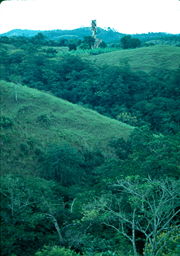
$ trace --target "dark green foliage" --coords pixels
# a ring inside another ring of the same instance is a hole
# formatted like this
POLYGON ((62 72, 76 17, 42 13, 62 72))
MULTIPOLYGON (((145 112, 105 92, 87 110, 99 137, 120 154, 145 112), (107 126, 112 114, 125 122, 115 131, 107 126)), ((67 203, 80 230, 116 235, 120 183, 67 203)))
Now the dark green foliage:
POLYGON ((141 43, 141 41, 137 38, 133 38, 129 35, 122 37, 121 40, 121 45, 123 49, 134 48, 140 47, 141 43))
POLYGON ((0 119, 0 127, 3 128, 11 128, 13 125, 13 121, 10 117, 4 116, 2 115, 0 119))
POLYGON ((43 114, 37 117, 37 122, 43 126, 48 127, 52 124, 53 120, 53 116, 54 115, 50 116, 46 114, 43 114))
POLYGON ((41 45, 45 44, 45 37, 42 33, 38 33, 38 34, 31 38, 31 42, 36 45, 41 45))
POLYGON ((45 246, 47 247, 45 247, 40 251, 36 252, 34 256, 77 256, 80 254, 77 254, 71 250, 70 249, 62 248, 57 246, 49 247, 45 246))
MULTIPOLYGON (((60 60, 53 57, 56 53, 55 49, 51 48, 41 51, 35 43, 29 42, 25 44, 25 39, 22 38, 13 40, 22 47, 19 50, 9 55, 9 52, 6 47, 2 47, 1 68, 1 78, 6 80, 24 84, 39 89, 49 91, 58 96, 74 103, 80 103, 94 109, 103 114, 107 115, 134 126, 140 126, 146 124, 150 124, 153 130, 165 133, 175 133, 178 131, 179 115, 177 108, 179 97, 179 92, 178 88, 179 82, 179 69, 175 71, 161 70, 157 69, 149 74, 141 72, 133 72, 127 62, 123 68, 108 66, 98 67, 91 63, 77 56, 67 55, 62 56, 60 60)), ((86 37, 82 43, 88 44, 88 48, 92 47, 93 41, 91 37, 86 37)), ((81 42, 73 40, 69 43, 77 46, 81 42)), ((40 40, 44 40, 41 35, 36 36, 40 40)), ((127 36, 128 40, 133 39, 127 36)), ((97 54, 97 52, 92 53, 90 54, 97 54)), ((63 41, 64 45, 67 42, 63 41)))
POLYGON ((67 46, 68 44, 68 40, 66 39, 61 39, 58 44, 60 46, 67 46))
POLYGON ((60 193, 59 194, 55 183, 46 181, 38 178, 9 175, 1 177, 1 250, 1 254, 4 256, 14 253, 18 255, 32 255, 32 252, 35 251, 44 244, 48 243, 49 239, 55 239, 56 241, 57 236, 52 223, 48 217, 49 213, 56 215, 58 213, 60 219, 63 215, 63 206, 60 193), (48 234, 45 237, 44 234, 48 234))
MULTIPOLYGON (((108 128, 103 122, 101 130, 96 127, 94 115, 90 116, 86 129, 95 130, 93 137, 95 147, 91 148, 91 144, 84 145, 74 139, 72 130, 68 129, 68 121, 76 125, 77 132, 81 133, 82 122, 76 122, 80 115, 72 116, 74 105, 65 106, 56 104, 56 100, 46 95, 42 97, 34 89, 32 94, 25 93, 24 99, 20 88, 17 94, 17 103, 13 99, 17 88, 13 85, 13 95, 5 94, 11 107, 12 97, 14 106, 18 108, 17 115, 13 108, 9 107, 12 112, 12 116, 3 114, 0 122, 2 130, 1 139, 1 144, 7 147, 7 171, 5 165, 1 182, 1 250, 2 256, 20 255, 25 256, 73 256, 77 255, 98 256, 121 256, 133 254, 133 246, 128 238, 132 233, 133 227, 130 221, 134 211, 137 213, 135 239, 137 250, 140 254, 152 255, 152 244, 144 241, 145 235, 138 227, 150 230, 152 226, 171 204, 158 199, 162 191, 162 184, 168 185, 164 192, 165 196, 172 183, 176 184, 179 174, 179 137, 178 128, 180 118, 178 109, 179 97, 180 69, 172 71, 156 68, 150 73, 132 71, 127 59, 123 67, 106 65, 98 66, 84 58, 80 58, 77 51, 66 54, 60 54, 61 46, 73 51, 77 46, 86 49, 91 49, 95 43, 91 36, 85 37, 83 41, 77 40, 58 39, 56 42, 48 40, 42 33, 30 38, 18 37, 12 38, 0 37, 1 46, 0 51, 1 78, 5 80, 23 84, 48 92, 70 101, 96 110, 103 114, 137 127, 129 137, 121 135, 127 140, 117 137, 108 142, 105 136, 106 146, 99 146, 96 140, 100 135, 100 131, 108 128), (41 97, 43 108, 32 111, 33 107, 39 106, 33 103, 41 97), (163 207, 157 207, 158 217, 153 223, 153 208, 161 203, 163 207), (18 160, 23 162, 24 169, 18 170, 21 175, 6 173, 17 173, 18 160), (59 131, 55 122, 60 123, 66 133, 59 131), (25 106, 25 97, 31 97, 29 106, 25 106), (33 170, 32 166, 34 160, 37 164, 33 170), (122 225, 126 236, 121 231, 122 225), (12 142, 13 148, 8 148, 12 142), (24 133, 22 138, 19 133, 24 133), (148 219, 151 224, 147 224, 148 219)), ((157 234, 155 241, 166 241, 166 246, 155 256, 175 256, 178 252, 178 236, 176 226, 178 217, 169 219, 168 228, 157 234)), ((140 40, 126 35, 122 40, 123 48, 135 48, 140 46, 140 40)), ((85 130, 78 138, 90 137, 90 132, 85 130)), ((178 208, 178 201, 174 206, 168 216, 178 208)), ((99 54, 103 49, 99 49, 89 54, 99 54)), ((88 110, 79 107, 79 111, 83 112, 88 110)), ((171 190, 169 196, 176 191, 171 190)), ((107 46, 103 42, 101 47, 107 46)), ((109 35, 113 32, 109 30, 109 35)))
POLYGON ((99 46, 101 48, 106 48, 107 46, 107 44, 103 41, 102 41, 99 46))
POLYGON ((84 39, 81 44, 80 47, 80 48, 85 49, 89 49, 93 48, 95 41, 95 39, 91 36, 88 36, 84 37, 84 39))
POLYGON ((76 44, 71 43, 71 44, 68 45, 69 49, 69 51, 76 50, 77 50, 77 48, 76 44))
POLYGON ((46 50, 43 51, 47 54, 47 57, 51 58, 56 56, 57 52, 58 51, 53 48, 49 48, 46 50))
MULTIPOLYGON (((81 40, 86 36, 90 36, 91 32, 89 27, 83 27, 85 28, 80 28, 72 30, 56 30, 46 31, 28 30, 16 29, 3 34, 2 35, 0 39, 5 37, 9 39, 10 42, 12 37, 14 41, 15 34, 17 38, 21 37, 25 37, 29 40, 32 36, 33 37, 39 33, 42 33, 47 39, 47 43, 53 43, 54 45, 59 43, 62 40, 67 40, 77 38, 81 40)), ((133 35, 144 43, 148 43, 155 42, 155 44, 167 44, 178 45, 180 41, 180 37, 179 34, 173 35, 174 34, 162 33, 147 33, 145 34, 139 34, 133 35)), ((118 42, 125 34, 120 33, 109 27, 107 30, 106 30, 99 27, 97 29, 97 33, 98 37, 107 43, 116 42, 118 42)))
POLYGON ((133 175, 141 173, 141 176, 149 177, 155 177, 157 178, 170 176, 177 177, 179 176, 180 172, 178 165, 177 166, 179 155, 179 147, 178 149, 179 134, 168 136, 159 135, 155 135, 146 127, 139 129, 135 129, 128 141, 120 140, 111 141, 110 145, 115 151, 117 155, 122 162, 116 163, 116 169, 120 170, 120 175, 126 173, 133 175))
POLYGON ((66 186, 79 183, 82 181, 84 174, 83 166, 84 162, 84 158, 80 152, 78 152, 76 148, 66 143, 61 143, 63 144, 49 146, 48 150, 47 148, 47 153, 45 157, 44 167, 44 171, 43 175, 45 178, 52 179, 59 182, 61 184, 66 186))

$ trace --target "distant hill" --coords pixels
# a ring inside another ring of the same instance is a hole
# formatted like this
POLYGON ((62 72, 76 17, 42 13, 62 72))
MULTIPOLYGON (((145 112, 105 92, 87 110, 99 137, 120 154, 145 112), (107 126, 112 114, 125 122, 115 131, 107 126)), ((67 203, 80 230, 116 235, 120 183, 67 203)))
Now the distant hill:
POLYGON ((86 149, 92 151, 101 150, 105 156, 110 153, 110 152, 107 146, 111 138, 122 138, 127 139, 133 129, 133 127, 113 119, 108 118, 93 111, 57 98, 49 94, 23 86, 0 81, 2 111, 1 112, 1 146, 3 147, 1 153, 1 160, 2 172, 6 172, 11 170, 27 172, 30 170, 34 173, 38 168, 41 155, 46 151, 49 145, 57 145, 65 141, 81 150, 86 149), (17 102, 16 99, 16 93, 17 95, 17 102))
POLYGON ((31 37, 36 35, 41 32, 43 31, 39 30, 28 30, 24 29, 26 30, 20 29, 13 29, 15 30, 11 30, 5 33, 1 34, 0 35, 1 36, 13 37, 14 36, 20 36, 31 37))
POLYGON ((138 71, 144 71, 149 72, 153 70, 154 69, 167 69, 169 70, 178 68, 180 64, 180 47, 173 46, 157 45, 157 46, 137 48, 138 49, 133 49, 121 50, 113 52, 105 53, 98 55, 92 55, 88 57, 90 59, 97 64, 100 65, 108 64, 109 65, 123 66, 128 64, 133 70, 138 71))
MULTIPOLYGON (((18 29, 12 30, 6 33, 0 35, 3 36, 11 37, 14 36, 21 36, 30 37, 34 36, 39 33, 41 33, 49 39, 54 40, 59 40, 63 38, 70 39, 83 39, 83 37, 92 35, 91 34, 91 30, 89 27, 85 27, 83 28, 79 28, 71 30, 56 30, 44 31, 36 30, 38 31, 32 30, 24 30, 18 29)), ((100 28, 99 27, 97 33, 99 38, 107 42, 117 40, 123 36, 123 35, 125 35, 110 29, 108 30, 107 30, 100 28)))
MULTIPOLYGON (((21 36, 30 37, 34 36, 39 33, 41 33, 49 39, 52 40, 59 40, 63 38, 70 39, 81 39, 85 36, 89 36, 91 35, 91 31, 90 27, 82 27, 84 28, 79 28, 71 30, 52 30, 48 31, 34 30, 27 30, 15 29, 3 34, 0 34, 0 36, 5 36, 9 37, 16 36, 21 36)), ((144 42, 155 40, 166 41, 173 41, 174 44, 180 43, 180 35, 174 35, 166 33, 149 33, 145 34, 135 34, 131 36, 134 37, 141 39, 140 40, 144 42)), ((118 32, 113 29, 110 29, 110 28, 106 30, 101 28, 98 28, 97 33, 98 38, 102 39, 103 41, 110 42, 115 42, 120 40, 125 34, 121 33, 118 32)))

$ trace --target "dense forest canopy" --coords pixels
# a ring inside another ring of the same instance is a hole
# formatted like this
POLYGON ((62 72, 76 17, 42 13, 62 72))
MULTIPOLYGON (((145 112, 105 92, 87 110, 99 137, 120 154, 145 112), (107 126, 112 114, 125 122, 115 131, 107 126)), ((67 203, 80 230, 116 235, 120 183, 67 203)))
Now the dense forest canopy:
POLYGON ((31 37, 18 36, 12 37, 0 36, 0 73, 2 96, 1 135, 3 149, 2 153, 1 200, 1 256, 73 256, 77 255, 94 256, 135 256, 139 255, 152 256, 175 256, 179 254, 179 167, 179 116, 180 54, 178 44, 175 37, 160 37, 153 41, 150 34, 149 40, 124 35, 115 42, 103 42, 98 49, 93 49, 93 41, 91 36, 85 35, 80 39, 57 38, 55 41, 40 33, 31 37), (139 69, 133 59, 138 54, 143 62, 138 61, 139 69), (120 57, 116 63, 112 64, 119 53, 120 57), (142 52, 147 53, 146 58, 142 59, 142 52), (148 61, 154 63, 146 69, 148 61), (87 109, 98 111, 96 113, 87 109))

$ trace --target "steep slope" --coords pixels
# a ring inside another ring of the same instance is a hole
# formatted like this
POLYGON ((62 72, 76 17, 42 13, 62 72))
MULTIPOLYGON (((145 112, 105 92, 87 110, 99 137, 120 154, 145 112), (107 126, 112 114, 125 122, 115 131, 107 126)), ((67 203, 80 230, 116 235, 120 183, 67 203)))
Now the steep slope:
POLYGON ((142 71, 149 72, 153 70, 154 68, 165 69, 176 69, 179 67, 180 63, 180 47, 159 45, 159 46, 146 47, 134 49, 121 50, 119 51, 111 52, 89 57, 92 61, 100 65, 103 64, 123 66, 128 63, 132 69, 136 71, 142 71))
POLYGON ((49 145, 57 145, 65 141, 81 150, 87 149, 91 151, 100 150, 106 155, 110 153, 107 146, 110 139, 115 138, 122 138, 126 139, 132 131, 133 127, 109 118, 103 116, 94 111, 86 109, 55 97, 49 94, 23 86, 2 81, 0 82, 1 92, 2 115, 1 120, 1 141, 2 145, 1 158, 1 168, 3 173, 9 171, 9 170, 29 172, 30 171, 35 172, 40 164, 41 158, 49 145))

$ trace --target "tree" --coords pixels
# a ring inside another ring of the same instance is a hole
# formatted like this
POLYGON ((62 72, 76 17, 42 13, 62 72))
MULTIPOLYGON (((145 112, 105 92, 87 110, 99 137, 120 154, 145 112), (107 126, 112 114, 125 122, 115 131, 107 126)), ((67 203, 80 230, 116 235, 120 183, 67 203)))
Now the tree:
POLYGON ((127 49, 131 47, 130 46, 131 36, 129 35, 122 37, 120 41, 123 49, 127 49))
POLYGON ((44 37, 43 33, 39 33, 33 37, 31 38, 33 39, 31 39, 34 44, 41 45, 45 43, 45 35, 44 37))
POLYGON ((141 45, 141 41, 137 38, 133 38, 129 35, 122 37, 120 41, 121 41, 122 48, 125 49, 132 48, 136 48, 140 46, 141 45))
POLYGON ((140 47, 141 43, 141 41, 137 38, 132 38, 131 41, 131 47, 129 48, 135 48, 140 47))
POLYGON ((93 48, 95 41, 95 39, 91 36, 85 36, 83 42, 82 40, 82 45, 81 43, 80 48, 85 49, 89 49, 93 48))
POLYGON ((58 46, 67 46, 68 44, 68 39, 62 38, 64 39, 62 39, 58 42, 58 46))
POLYGON ((150 255, 155 256, 160 255, 161 251, 166 245, 168 235, 172 234, 177 228, 177 217, 180 210, 177 209, 179 201, 178 194, 178 188, 179 182, 167 179, 163 180, 142 179, 137 176, 133 176, 119 181, 117 183, 110 186, 113 193, 108 195, 103 196, 96 202, 92 208, 91 213, 87 212, 86 215, 92 216, 96 218, 101 218, 102 224, 113 229, 118 233, 121 234, 131 242, 134 256, 137 256, 137 240, 138 236, 145 239, 144 251, 144 255, 150 255), (166 231, 167 236, 160 236, 166 231))
POLYGON ((54 247, 47 246, 45 247, 41 250, 35 253, 35 256, 77 256, 80 254, 77 254, 71 250, 69 249, 67 249, 63 247, 53 246, 54 247))
POLYGON ((49 239, 54 239, 59 245, 63 243, 63 237, 62 237, 60 224, 62 225, 63 214, 64 208, 62 199, 54 182, 32 177, 25 177, 18 175, 6 175, 1 178, 1 187, 0 191, 1 197, 1 234, 3 234, 1 238, 1 250, 2 256, 9 255, 12 253, 16 253, 18 255, 30 255, 40 247, 49 243, 49 239))
POLYGON ((103 40, 99 45, 100 48, 106 48, 107 46, 107 45, 103 40))
POLYGON ((52 179, 58 182, 59 182, 63 185, 70 185, 80 183, 84 175, 84 172, 82 168, 84 161, 83 157, 78 150, 74 147, 67 143, 61 143, 63 144, 49 146, 45 161, 45 169, 43 175, 45 178, 52 179))
POLYGON ((69 51, 76 50, 77 50, 77 47, 75 43, 71 43, 67 46, 69 47, 69 51))

